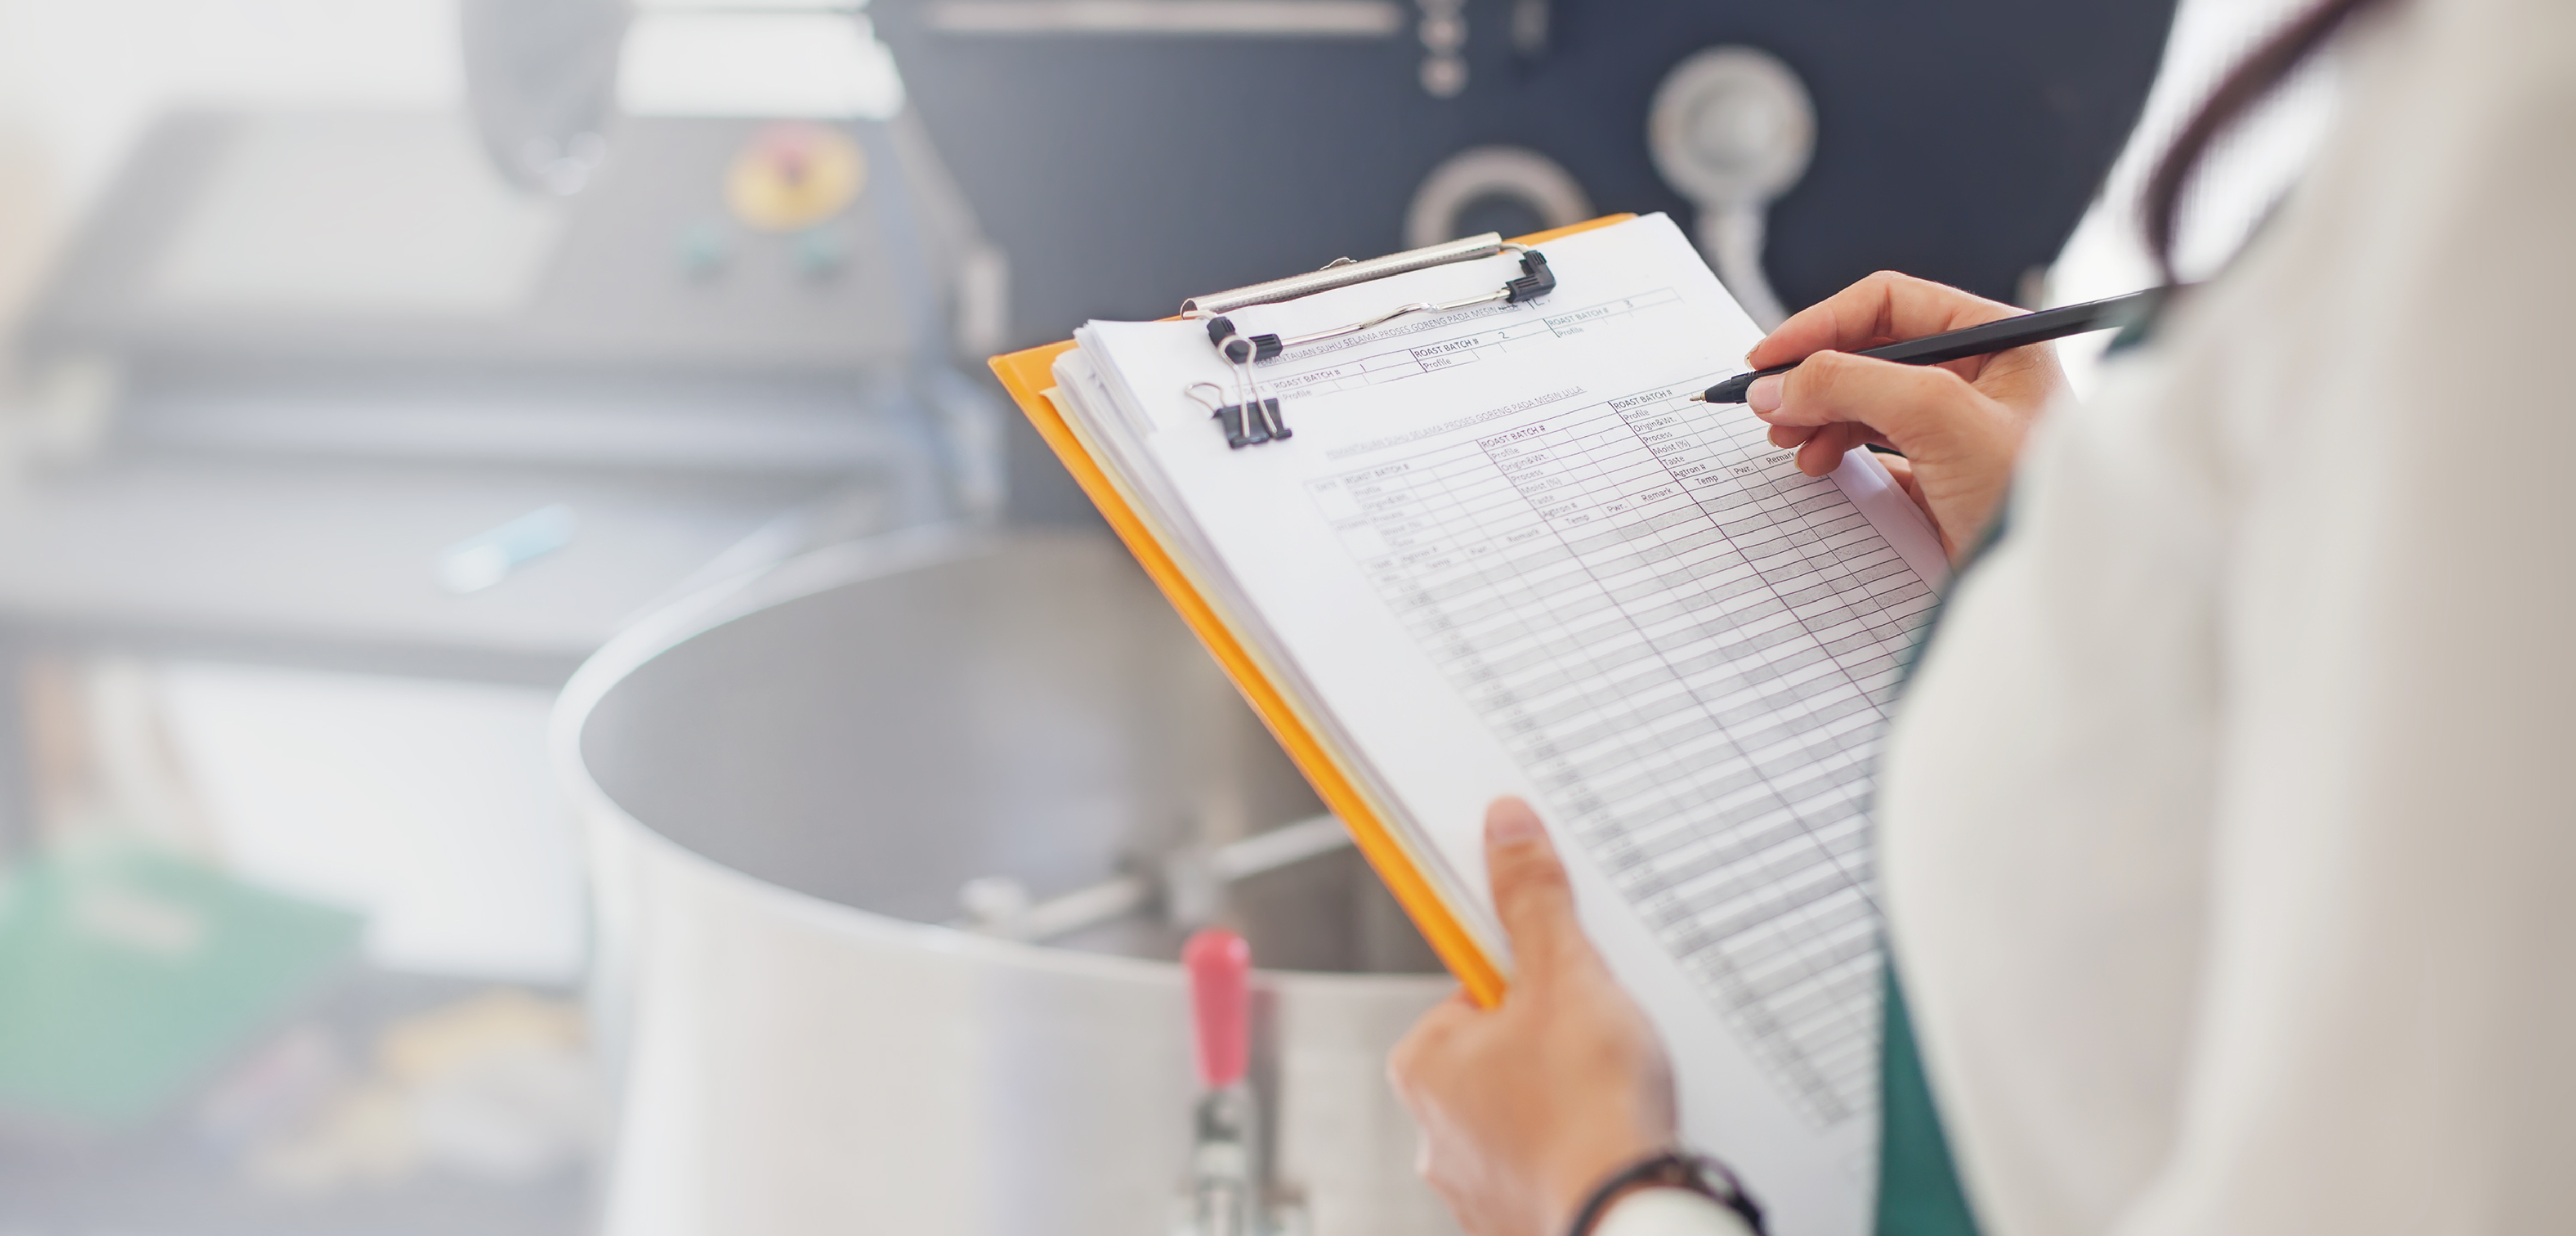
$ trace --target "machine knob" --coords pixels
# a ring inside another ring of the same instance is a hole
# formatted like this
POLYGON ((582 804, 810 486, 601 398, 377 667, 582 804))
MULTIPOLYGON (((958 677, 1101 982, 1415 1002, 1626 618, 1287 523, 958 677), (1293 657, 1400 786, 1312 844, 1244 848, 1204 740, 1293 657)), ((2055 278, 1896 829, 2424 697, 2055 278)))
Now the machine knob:
POLYGON ((1242 1081, 1248 1070, 1249 1055, 1251 951, 1245 939, 1230 931, 1211 928, 1195 933, 1185 944, 1182 958, 1190 980, 1200 1078, 1207 1090, 1220 1090, 1242 1081))

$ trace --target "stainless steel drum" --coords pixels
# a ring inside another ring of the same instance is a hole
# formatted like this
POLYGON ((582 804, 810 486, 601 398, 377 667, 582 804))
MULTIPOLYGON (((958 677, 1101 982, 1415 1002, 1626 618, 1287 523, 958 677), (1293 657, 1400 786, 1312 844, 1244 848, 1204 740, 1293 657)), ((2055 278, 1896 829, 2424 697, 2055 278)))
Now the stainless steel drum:
MULTIPOLYGON (((1040 902, 1077 889, 1155 889, 1154 872, 1319 811, 1310 793, 1170 610, 1115 543, 1095 533, 929 533, 823 551, 645 620, 575 678, 558 717, 558 758, 589 830, 598 905, 596 1018, 620 1099, 603 1226, 612 1236, 1169 1233, 1188 1170, 1195 1082, 1174 911, 1183 888, 1127 899, 1134 911, 1043 946, 958 928, 962 887, 1021 887, 1040 902)), ((1413 1130, 1382 1079, 1386 1049, 1451 983, 1352 851, 1343 848, 1240 881, 1213 912, 1249 936, 1257 963, 1255 1057, 1272 1181, 1295 1225, 1320 1236, 1453 1231, 1438 1203, 1412 1176, 1413 1130)))

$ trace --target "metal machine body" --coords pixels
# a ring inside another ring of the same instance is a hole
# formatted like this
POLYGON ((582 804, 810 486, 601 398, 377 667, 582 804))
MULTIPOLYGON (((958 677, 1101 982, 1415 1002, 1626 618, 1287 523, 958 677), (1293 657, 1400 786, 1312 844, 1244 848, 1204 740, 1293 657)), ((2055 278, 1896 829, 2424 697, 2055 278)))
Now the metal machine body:
MULTIPOLYGON (((910 524, 990 517, 1000 505, 999 400, 970 377, 957 352, 987 343, 960 327, 994 315, 962 275, 981 241, 920 133, 901 121, 801 125, 846 144, 862 171, 846 198, 789 226, 754 226, 731 200, 747 179, 757 188, 775 125, 757 120, 628 119, 579 196, 561 197, 510 186, 494 169, 465 117, 448 114, 294 110, 178 112, 146 135, 57 262, 13 341, 22 385, 8 519, 0 522, 0 692, 36 657, 109 655, 196 658, 557 687, 628 620, 660 601, 812 546, 910 524), (542 553, 460 590, 446 560, 538 513, 557 526, 542 553)), ((27 842, 35 826, 23 775, 0 776, 0 852, 27 842)), ((0 774, 19 769, 27 746, 14 707, 0 721, 0 774)))
MULTIPOLYGON (((2006 300, 2063 245, 2130 131, 2159 62, 2173 0, 2084 5, 1846 0, 1788 5, 1736 0, 1352 0, 1102 5, 1076 0, 879 0, 869 17, 899 58, 911 102, 1013 269, 1013 335, 1034 344, 1091 317, 1161 317, 1188 294, 1487 230, 1516 235, 1571 211, 1665 211, 1687 221, 1718 205, 1704 179, 1677 184, 1659 172, 1649 132, 1659 93, 1676 70, 1712 46, 1756 48, 1792 71, 1812 100, 1813 158, 1771 204, 1761 263, 1785 307, 1805 305, 1877 268, 1897 268, 2006 300), (1408 216, 1427 195, 1450 202, 1442 235, 1408 234, 1408 216), (1479 163, 1472 176, 1443 175, 1458 161, 1479 163)), ((1785 122, 1732 113, 1717 126, 1785 122)))
POLYGON ((107 448, 353 455, 810 473, 848 467, 862 454, 851 427, 923 410, 931 423, 959 414, 959 354, 990 342, 973 324, 996 314, 962 275, 983 242, 927 144, 908 123, 629 119, 579 195, 555 197, 504 183, 461 118, 432 112, 199 112, 175 114, 146 136, 37 299, 17 343, 40 391, 54 374, 104 366, 114 374, 115 406, 102 409, 107 448), (770 177, 778 129, 807 130, 845 150, 857 184, 829 209, 785 221, 747 215, 742 186, 770 177), (633 410, 624 426, 596 414, 613 405, 633 410))
POLYGON ((962 889, 1005 876, 1048 898, 1160 867, 1171 853, 1253 837, 1318 810, 1310 792, 1146 578, 1103 533, 909 534, 822 552, 639 623, 576 677, 557 716, 557 762, 591 837, 599 924, 594 1016, 622 1096, 603 1224, 611 1236, 903 1231, 932 1236, 1170 1232, 1191 1214, 1197 1086, 1178 919, 1212 917, 1243 932, 1255 961, 1251 1076, 1268 1207, 1318 1236, 1411 1235, 1455 1230, 1412 1171, 1414 1130, 1383 1079, 1385 1053, 1416 1017, 1455 988, 1353 850, 1337 849, 1235 883, 1219 909, 1192 910, 1173 892, 1044 947, 954 927, 962 889))
POLYGON ((21 346, 38 361, 71 351, 104 352, 153 364, 217 357, 233 363, 537 365, 564 372, 615 366, 662 371, 860 371, 909 360, 923 344, 947 345, 950 323, 925 313, 952 307, 963 252, 977 242, 967 216, 918 133, 891 121, 803 122, 845 134, 863 156, 862 183, 843 208, 779 228, 746 219, 728 201, 728 182, 776 123, 740 119, 624 118, 601 165, 577 195, 551 196, 504 183, 460 117, 433 112, 199 111, 172 114, 142 139, 119 181, 60 263, 24 329, 21 346))

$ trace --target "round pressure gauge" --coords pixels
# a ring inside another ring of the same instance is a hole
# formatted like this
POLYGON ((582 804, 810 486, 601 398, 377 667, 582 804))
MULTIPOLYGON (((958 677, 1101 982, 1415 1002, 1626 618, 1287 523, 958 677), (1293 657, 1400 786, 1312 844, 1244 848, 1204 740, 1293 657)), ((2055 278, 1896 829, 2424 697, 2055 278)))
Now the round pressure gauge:
MULTIPOLYGON (((1527 215, 1530 232, 1565 226, 1593 217, 1593 206, 1579 182, 1557 162, 1531 149, 1505 146, 1481 146, 1458 152, 1441 162, 1418 187, 1406 214, 1405 243, 1408 248, 1424 247, 1486 229, 1464 225, 1471 210, 1489 204, 1501 204, 1527 215)), ((1525 229, 1505 227, 1506 234, 1525 229)))
POLYGON ((1813 155, 1816 133, 1813 103, 1799 77, 1774 55, 1751 47, 1727 46, 1706 49, 1684 60, 1667 75, 1654 96, 1648 123, 1649 149, 1657 170, 1675 189, 1705 208, 1773 200, 1797 182, 1813 155))

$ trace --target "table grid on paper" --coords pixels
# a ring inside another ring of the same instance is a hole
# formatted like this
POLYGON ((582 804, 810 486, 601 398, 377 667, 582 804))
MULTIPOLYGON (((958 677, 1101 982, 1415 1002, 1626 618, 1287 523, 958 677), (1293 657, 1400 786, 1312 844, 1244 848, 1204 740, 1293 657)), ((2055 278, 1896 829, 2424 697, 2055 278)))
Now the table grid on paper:
POLYGON ((1933 602, 1929 591, 1829 479, 1805 478, 1742 409, 1693 403, 1678 389, 1609 401, 1508 431, 1311 482, 1309 491, 1411 633, 1539 786, 1550 815, 1573 833, 1809 1117, 1826 1127, 1875 1109, 1878 994, 1877 920, 1864 814, 1869 762, 1913 627, 1933 602))

